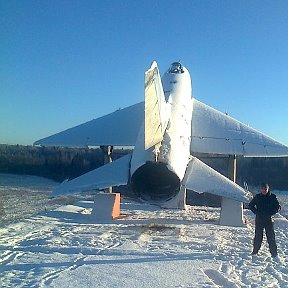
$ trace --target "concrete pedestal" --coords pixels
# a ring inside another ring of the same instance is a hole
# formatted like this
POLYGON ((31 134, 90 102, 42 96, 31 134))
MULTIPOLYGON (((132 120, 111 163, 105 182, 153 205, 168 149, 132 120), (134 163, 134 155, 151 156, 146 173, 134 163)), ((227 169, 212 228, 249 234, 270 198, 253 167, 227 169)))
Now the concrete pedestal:
POLYGON ((120 215, 120 193, 107 193, 101 192, 97 194, 96 194, 94 198, 94 204, 93 209, 91 214, 91 218, 97 220, 112 220, 118 218, 120 215))
POLYGON ((238 201, 233 200, 226 198, 222 198, 220 220, 219 225, 230 226, 240 227, 244 226, 243 217, 243 203, 238 201))
MULTIPOLYGON (((221 210, 219 225, 230 226, 234 226, 239 227, 244 226, 243 215, 243 203, 241 202, 226 198, 222 197, 221 210)), ((228 178, 235 183, 236 181, 236 155, 229 155, 228 162, 228 178)))

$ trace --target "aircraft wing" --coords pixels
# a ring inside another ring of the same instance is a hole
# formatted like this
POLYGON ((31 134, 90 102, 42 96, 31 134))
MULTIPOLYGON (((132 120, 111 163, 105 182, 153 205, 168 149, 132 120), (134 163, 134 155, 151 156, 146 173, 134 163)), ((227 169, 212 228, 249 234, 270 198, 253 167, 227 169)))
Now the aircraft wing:
POLYGON ((100 146, 101 145, 124 146, 134 146, 136 141, 139 130, 144 120, 144 102, 142 102, 119 110, 99 118, 93 120, 42 139, 35 142, 34 145, 52 146, 75 147, 100 146))
POLYGON ((106 188, 112 186, 127 185, 129 178, 129 172, 130 166, 131 154, 128 154, 110 163, 100 167, 87 173, 72 180, 64 182, 59 186, 52 192, 52 196, 60 195, 69 194, 94 190, 98 190, 106 188))
POLYGON ((219 173, 195 157, 193 157, 188 164, 183 182, 186 189, 192 190, 198 193, 202 193, 205 192, 232 199, 241 202, 249 202, 250 199, 245 190, 235 183, 219 173))
POLYGON ((225 114, 206 105, 195 99, 192 99, 193 110, 192 119, 192 137, 190 150, 192 154, 196 152, 201 153, 222 154, 241 155, 249 157, 273 157, 288 156, 288 147, 283 145, 269 137, 246 125, 225 114))

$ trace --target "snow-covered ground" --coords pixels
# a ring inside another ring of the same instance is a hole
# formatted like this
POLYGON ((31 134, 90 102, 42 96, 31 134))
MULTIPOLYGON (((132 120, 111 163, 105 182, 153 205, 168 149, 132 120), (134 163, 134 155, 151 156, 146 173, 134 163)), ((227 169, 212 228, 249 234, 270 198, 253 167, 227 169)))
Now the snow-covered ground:
POLYGON ((58 198, 54 200, 49 199, 49 194, 59 183, 45 178, 28 175, 22 175, 6 174, 0 173, 0 227, 26 218, 45 209, 45 206, 52 210, 59 202, 58 198))
POLYGON ((288 287, 288 220, 277 213, 275 220, 275 229, 281 262, 271 261, 265 238, 260 255, 256 260, 251 258, 252 241, 254 233, 254 218, 249 210, 244 211, 247 222, 246 227, 227 227, 218 225, 220 210, 216 208, 200 207, 188 207, 187 211, 173 210, 164 210, 151 205, 138 203, 122 198, 120 219, 103 223, 94 223, 90 216, 92 205, 92 201, 80 201, 71 205, 65 205, 51 211, 46 211, 0 229, 0 287, 7 287, 150 287, 288 287))

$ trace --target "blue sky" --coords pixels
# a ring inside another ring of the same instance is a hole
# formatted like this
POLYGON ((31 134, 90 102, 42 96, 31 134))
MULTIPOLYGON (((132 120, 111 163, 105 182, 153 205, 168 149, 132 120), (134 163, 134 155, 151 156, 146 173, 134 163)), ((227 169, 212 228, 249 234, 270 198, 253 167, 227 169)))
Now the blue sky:
POLYGON ((28 1, 0 0, 0 143, 29 145, 39 139, 141 101, 143 100, 144 72, 155 59, 163 75, 172 62, 180 60, 189 70, 193 80, 193 97, 219 110, 224 112, 268 135, 284 144, 288 145, 288 0, 268 1, 215 1, 204 0, 194 1, 163 1, 122 1, 118 0, 102 1, 63 1, 28 1))

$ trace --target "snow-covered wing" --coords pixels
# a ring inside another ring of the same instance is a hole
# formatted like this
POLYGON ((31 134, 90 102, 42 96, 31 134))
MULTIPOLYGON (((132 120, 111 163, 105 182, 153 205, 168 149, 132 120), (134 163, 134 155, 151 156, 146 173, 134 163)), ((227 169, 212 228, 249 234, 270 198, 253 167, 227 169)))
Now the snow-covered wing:
POLYGON ((103 145, 126 146, 134 146, 137 138, 138 132, 144 120, 144 103, 142 102, 119 110, 99 118, 90 121, 80 125, 34 142, 35 145, 53 146, 76 147, 97 146, 103 145))
POLYGON ((192 190, 198 193, 203 193, 205 192, 242 202, 248 202, 249 198, 247 195, 245 190, 238 185, 216 171, 195 157, 192 157, 187 167, 183 183, 186 189, 192 190))
POLYGON ((64 182, 53 191, 52 196, 82 192, 93 190, 102 189, 112 186, 124 185, 128 183, 130 166, 131 154, 129 154, 110 163, 100 167, 74 179, 73 180, 64 182))
POLYGON ((288 147, 283 145, 269 137, 227 115, 208 106, 195 99, 192 99, 193 110, 192 117, 192 129, 191 154, 196 152, 203 153, 226 154, 233 154, 247 156, 257 156, 261 157, 270 156, 288 156, 288 147))

